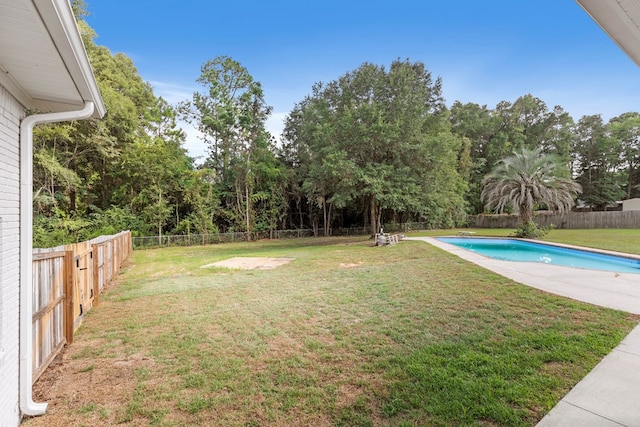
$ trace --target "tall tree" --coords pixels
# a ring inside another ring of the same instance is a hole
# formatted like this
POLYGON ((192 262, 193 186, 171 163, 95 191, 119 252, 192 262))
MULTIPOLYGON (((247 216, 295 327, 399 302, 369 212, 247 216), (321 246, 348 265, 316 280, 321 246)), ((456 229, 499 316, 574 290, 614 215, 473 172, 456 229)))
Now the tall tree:
POLYGON ((469 150, 471 161, 468 174, 469 190, 467 197, 472 212, 481 213, 483 208, 480 198, 483 177, 503 158, 513 151, 525 147, 531 149, 539 148, 545 153, 554 153, 568 166, 572 166, 571 151, 573 143, 573 118, 558 105, 550 112, 542 100, 528 94, 520 97, 513 103, 503 101, 497 104, 494 110, 473 103, 463 104, 456 102, 452 105, 450 118, 453 132, 468 139, 470 145, 469 150))
POLYGON ((176 129, 172 124, 174 117, 171 109, 163 99, 158 98, 157 116, 152 120, 154 133, 141 134, 134 142, 123 147, 115 173, 127 184, 115 189, 113 199, 121 205, 128 204, 134 212, 144 217, 148 223, 153 225, 156 233, 161 236, 168 223, 172 221, 174 227, 179 224, 184 200, 184 185, 193 175, 193 166, 182 145, 184 138, 184 133, 176 129))
POLYGON ((89 227, 104 231, 107 217, 136 226, 135 231, 146 232, 147 228, 139 221, 133 220, 132 215, 141 215, 142 204, 149 210, 149 200, 141 201, 141 193, 155 194, 159 206, 167 202, 167 207, 157 211, 178 212, 179 196, 177 170, 190 173, 191 161, 181 146, 185 134, 177 128, 173 109, 163 100, 155 97, 150 85, 142 80, 131 59, 121 53, 113 55, 106 47, 95 45, 96 34, 82 19, 86 14, 86 4, 81 0, 75 0, 72 4, 89 58, 107 110, 105 117, 100 120, 87 120, 38 127, 34 132, 34 173, 36 209, 36 222, 58 224, 62 227, 74 227, 75 237, 68 235, 70 239, 91 237, 89 227), (172 178, 159 183, 158 191, 151 191, 151 180, 167 176, 168 171, 172 171, 172 178))
POLYGON ((527 94, 518 98, 511 107, 511 120, 509 132, 511 141, 514 147, 525 147, 531 150, 536 149, 545 144, 549 137, 550 113, 544 101, 529 94, 527 94))
POLYGON ((546 124, 545 138, 539 143, 543 153, 554 154, 573 172, 572 152, 574 140, 574 134, 573 130, 575 125, 573 118, 560 106, 555 106, 548 116, 546 124))
POLYGON ((205 63, 201 69, 201 76, 196 81, 205 87, 206 93, 195 92, 191 101, 182 104, 182 110, 188 120, 195 121, 197 128, 202 132, 209 151, 209 156, 205 164, 216 172, 229 226, 242 228, 249 233, 253 231, 256 219, 255 202, 264 196, 259 194, 256 170, 256 159, 275 159, 272 148, 271 137, 265 129, 265 123, 273 109, 266 104, 261 84, 253 79, 246 68, 228 56, 221 56, 205 63), (264 149, 271 152, 271 156, 264 157, 264 149), (262 150, 261 155, 256 157, 256 150, 262 150))
POLYGON ((481 106, 474 103, 463 104, 456 100, 451 107, 450 120, 453 133, 468 141, 468 155, 470 159, 470 163, 464 175, 468 184, 468 190, 467 199, 471 213, 482 213, 483 207, 480 198, 483 177, 487 174, 500 157, 495 158, 492 149, 501 138, 497 137, 499 130, 499 120, 495 113, 485 105, 481 106))
MULTIPOLYGON (((115 202, 112 198, 114 188, 120 187, 124 181, 118 174, 120 169, 118 165, 121 151, 134 142, 142 135, 148 133, 149 122, 154 119, 153 110, 157 108, 157 99, 150 84, 142 79, 131 58, 122 53, 112 54, 107 47, 97 45, 94 40, 98 35, 83 21, 79 21, 79 27, 106 109, 104 118, 95 122, 83 121, 81 125, 87 127, 93 124, 93 127, 85 130, 85 138, 78 138, 91 148, 85 151, 86 157, 77 163, 83 170, 83 175, 92 178, 89 204, 99 209, 106 209, 115 202)), ((84 2, 75 2, 76 9, 84 2)))
POLYGON ((46 215, 50 216, 62 212, 70 213, 75 211, 75 192, 86 189, 85 185, 74 166, 78 156, 79 146, 74 140, 76 122, 64 124, 39 126, 34 132, 34 206, 36 215, 46 215))
POLYGON ((611 137, 615 142, 615 146, 619 148, 620 168, 626 178, 624 186, 627 199, 640 196, 640 114, 636 112, 629 112, 616 117, 612 118, 607 125, 611 137))
MULTIPOLYGON (((580 185, 568 177, 568 172, 562 163, 555 156, 542 154, 540 149, 531 150, 524 148, 503 160, 485 178, 481 197, 487 209, 501 212, 506 209, 512 209, 519 214, 522 230, 535 230, 535 224, 533 220, 533 213, 535 208, 543 205, 553 211, 564 212, 570 210, 574 203, 575 198, 581 190, 580 185)), ((534 237, 526 234, 520 237, 534 237)))
MULTIPOLYGON (((62 219, 66 221, 109 209, 113 202, 110 197, 123 182, 114 173, 122 147, 132 142, 137 134, 144 133, 144 122, 147 110, 153 103, 154 97, 150 87, 141 80, 130 59, 121 54, 113 56, 106 48, 97 46, 94 42, 95 33, 82 21, 78 21, 82 37, 107 109, 106 117, 101 120, 93 119, 67 123, 40 126, 34 130, 34 166, 36 215, 43 215, 53 222, 62 219)), ((74 2, 74 11, 84 17, 84 2, 74 2)))
POLYGON ((457 171, 459 154, 462 146, 462 138, 452 135, 441 93, 441 79, 433 79, 424 64, 397 60, 389 68, 367 63, 327 84, 318 84, 313 87, 313 93, 295 107, 287 122, 285 133, 286 144, 301 153, 299 158, 309 162, 303 188, 308 199, 316 202, 321 207, 325 228, 329 228, 334 210, 354 206, 363 206, 362 216, 369 224, 372 233, 377 232, 386 214, 388 218, 427 219, 436 224, 454 224, 464 210, 464 183, 457 171), (439 177, 448 178, 438 182, 439 177))
POLYGON ((583 191, 581 197, 586 206, 596 210, 605 210, 608 205, 622 197, 624 193, 618 179, 619 159, 620 148, 617 141, 611 137, 600 115, 582 116, 575 128, 575 144, 573 149, 575 158, 575 168, 576 180, 581 184, 583 191))

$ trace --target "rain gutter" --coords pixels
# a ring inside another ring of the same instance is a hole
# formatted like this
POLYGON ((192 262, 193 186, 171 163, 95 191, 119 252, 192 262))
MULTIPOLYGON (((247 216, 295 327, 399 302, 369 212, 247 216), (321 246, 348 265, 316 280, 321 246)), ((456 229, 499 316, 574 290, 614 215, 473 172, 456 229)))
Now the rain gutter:
POLYGON ((19 367, 20 409, 23 415, 35 416, 44 414, 48 403, 37 403, 33 401, 32 389, 33 377, 33 351, 34 347, 33 336, 33 273, 32 269, 33 257, 33 146, 33 127, 39 124, 77 120, 89 118, 93 114, 95 106, 92 101, 85 101, 85 106, 81 110, 31 115, 22 120, 20 126, 20 279, 19 283, 20 295, 20 309, 19 346, 20 358, 19 367))

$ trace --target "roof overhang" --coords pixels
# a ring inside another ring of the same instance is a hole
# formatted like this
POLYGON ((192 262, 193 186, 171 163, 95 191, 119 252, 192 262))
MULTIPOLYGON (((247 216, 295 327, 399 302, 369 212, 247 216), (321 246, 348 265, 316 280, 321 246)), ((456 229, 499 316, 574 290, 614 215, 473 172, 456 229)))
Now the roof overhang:
POLYGON ((580 5, 596 22, 639 67, 640 65, 640 1, 636 0, 576 0, 580 5))
POLYGON ((105 108, 85 49, 74 16, 69 0, 0 0, 0 85, 4 87, 26 108, 44 113, 71 111, 81 109, 88 100, 96 105, 93 116, 98 118, 104 116, 105 108))

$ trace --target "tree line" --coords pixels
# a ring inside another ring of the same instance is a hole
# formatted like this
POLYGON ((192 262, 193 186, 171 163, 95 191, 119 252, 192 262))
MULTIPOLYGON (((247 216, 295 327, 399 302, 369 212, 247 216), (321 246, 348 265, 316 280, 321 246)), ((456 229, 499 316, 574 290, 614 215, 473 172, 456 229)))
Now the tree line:
POLYGON ((261 84, 239 62, 228 56, 217 57, 201 65, 200 90, 176 106, 153 94, 152 87, 140 77, 131 58, 94 43, 96 35, 83 19, 87 11, 82 0, 73 3, 86 48, 108 113, 103 119, 41 126, 34 133, 34 246, 50 246, 130 229, 137 235, 211 233, 234 231, 267 232, 277 229, 312 228, 317 234, 329 234, 332 227, 367 226, 374 232, 387 222, 421 221, 435 228, 463 225, 467 214, 483 213, 482 182, 500 160, 523 148, 557 156, 582 188, 580 203, 589 209, 602 210, 618 199, 640 197, 640 114, 631 111, 605 122, 600 115, 585 116, 576 121, 559 105, 550 110, 542 100, 527 93, 513 102, 502 101, 493 108, 472 103, 455 102, 448 108, 442 94, 442 78, 434 78, 423 63, 396 59, 388 66, 366 63, 329 82, 315 84, 288 114, 279 143, 265 128, 273 107, 267 105, 261 84), (208 153, 204 163, 197 165, 184 148, 185 132, 178 127, 178 120, 186 120, 201 132, 208 153))

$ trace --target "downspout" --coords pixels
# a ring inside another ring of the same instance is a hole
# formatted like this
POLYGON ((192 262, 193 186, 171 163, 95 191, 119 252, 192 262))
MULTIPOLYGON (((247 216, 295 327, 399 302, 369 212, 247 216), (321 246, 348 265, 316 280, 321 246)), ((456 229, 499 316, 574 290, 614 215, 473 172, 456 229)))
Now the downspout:
POLYGON ((20 332, 19 343, 20 363, 19 367, 20 381, 20 409, 23 415, 35 416, 44 414, 48 403, 34 403, 32 393, 33 371, 33 273, 32 269, 33 257, 33 146, 33 126, 40 124, 84 119, 90 117, 94 111, 94 103, 86 100, 83 109, 73 111, 31 115, 23 119, 20 125, 20 280, 19 284, 20 294, 20 332))

